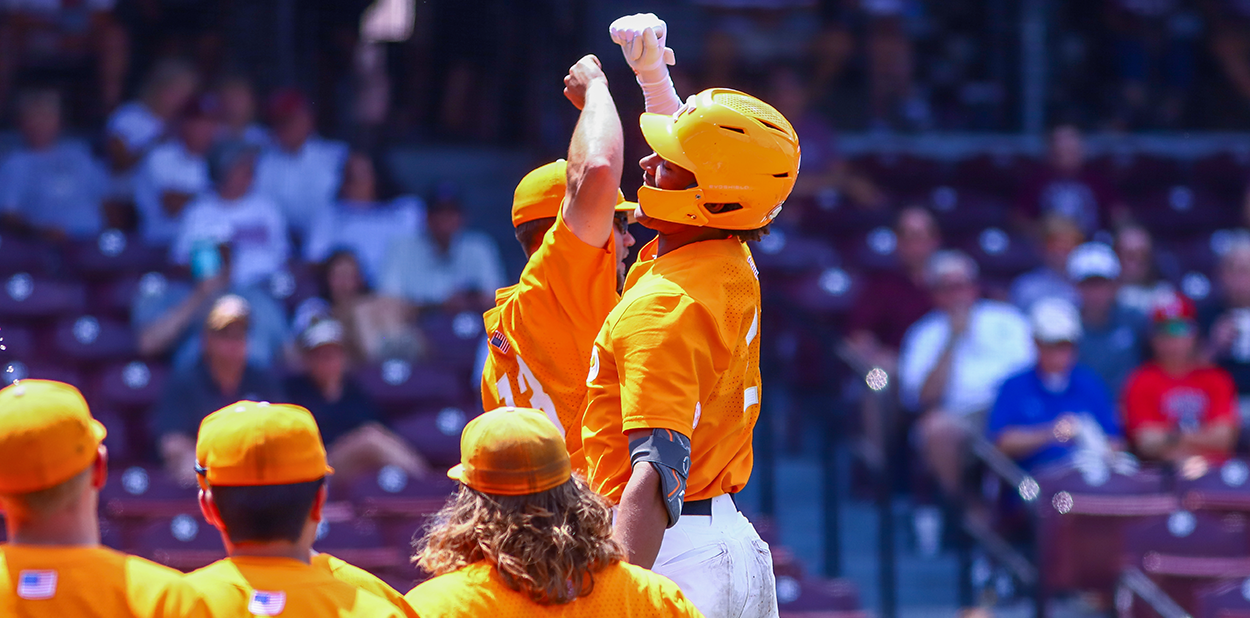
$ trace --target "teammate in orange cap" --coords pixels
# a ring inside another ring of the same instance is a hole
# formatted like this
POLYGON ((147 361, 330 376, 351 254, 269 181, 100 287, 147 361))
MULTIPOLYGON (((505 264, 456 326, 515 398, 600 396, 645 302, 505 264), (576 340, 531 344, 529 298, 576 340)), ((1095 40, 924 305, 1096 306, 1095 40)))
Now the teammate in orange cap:
POLYGON ((0 390, 0 510, 5 513, 9 544, 0 545, 0 616, 36 618, 208 617, 208 611, 200 595, 185 582, 182 574, 166 567, 101 547, 98 519, 98 493, 107 479, 107 451, 102 444, 107 430, 92 417, 83 396, 71 385, 53 381, 25 380, 0 390))
POLYGON ((701 615, 672 581, 623 561, 623 549, 611 538, 611 506, 571 471, 570 457, 559 432, 539 410, 509 407, 490 411, 468 423, 461 436, 461 463, 447 474, 462 485, 435 519, 438 523, 418 543, 417 563, 436 577, 414 588, 406 597, 424 618, 543 616, 578 618, 650 616, 692 617, 701 615))
POLYGON ((565 80, 565 95, 582 111, 570 144, 567 164, 563 159, 543 166, 526 175, 515 190, 512 214, 516 237, 529 258, 518 284, 497 291, 496 306, 483 315, 490 348, 481 383, 484 410, 504 406, 523 406, 542 410, 565 435, 571 452, 576 452, 581 437, 572 424, 585 401, 588 350, 605 317, 619 299, 619 288, 624 276, 624 260, 634 241, 627 228, 635 205, 625 201, 618 188, 622 166, 622 128, 599 60, 590 54, 573 66, 565 80))
POLYGON ((216 411, 201 421, 196 447, 196 468, 201 486, 200 505, 207 520, 221 531, 229 557, 189 574, 186 580, 203 594, 214 616, 313 616, 402 618, 407 614, 391 602, 332 576, 324 567, 311 566, 312 546, 326 497, 325 478, 331 472, 314 418, 306 409, 292 405, 241 401, 216 411))
MULTIPOLYGON (((746 242, 763 237, 793 187, 799 169, 800 147, 793 126, 774 108, 750 95, 727 89, 709 89, 694 96, 673 115, 644 113, 640 126, 654 153, 640 160, 645 182, 639 191, 638 222, 658 232, 656 239, 641 249, 627 280, 622 300, 610 314, 593 345, 587 407, 581 425, 591 487, 619 504, 615 534, 629 552, 630 561, 672 578, 707 616, 775 617, 778 612, 770 549, 736 507, 732 496, 746 485, 753 465, 752 435, 760 404, 760 290, 757 272, 746 242)), ((665 26, 650 14, 617 20, 612 32, 643 82, 639 61, 652 68, 665 64, 665 26)))

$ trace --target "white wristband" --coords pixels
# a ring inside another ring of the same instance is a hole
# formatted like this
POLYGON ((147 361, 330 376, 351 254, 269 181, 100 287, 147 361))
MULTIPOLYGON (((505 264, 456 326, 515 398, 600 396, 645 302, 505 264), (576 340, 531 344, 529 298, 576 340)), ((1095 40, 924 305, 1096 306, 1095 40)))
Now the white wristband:
POLYGON ((645 79, 641 74, 636 77, 644 95, 646 112, 670 115, 674 113, 680 108, 682 103, 676 91, 666 66, 661 72, 646 76, 651 79, 645 79))

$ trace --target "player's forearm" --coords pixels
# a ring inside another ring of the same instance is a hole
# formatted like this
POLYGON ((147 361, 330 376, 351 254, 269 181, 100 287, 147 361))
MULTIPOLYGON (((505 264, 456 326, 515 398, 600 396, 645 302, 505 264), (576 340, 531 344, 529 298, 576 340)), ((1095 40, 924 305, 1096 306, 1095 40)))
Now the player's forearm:
POLYGON ((616 520, 615 537, 625 548, 629 562, 638 566, 651 569, 658 555, 668 521, 667 512, 660 489, 660 479, 654 467, 650 463, 641 462, 635 467, 623 493, 616 520))
POLYGON ((605 246, 611 235, 613 217, 623 165, 623 134, 619 116, 605 80, 597 80, 587 89, 585 103, 569 147, 567 182, 567 198, 563 213, 565 222, 580 239, 592 246, 605 246))
POLYGON ((1178 447, 1191 451, 1220 451, 1231 452, 1235 444, 1237 435, 1236 428, 1232 425, 1225 424, 1207 427, 1197 432, 1188 434, 1181 434, 1178 447))
POLYGON ((944 396, 948 384, 954 345, 950 344, 945 349, 928 375, 925 379, 920 391, 919 398, 922 408, 926 409, 939 404, 944 396))

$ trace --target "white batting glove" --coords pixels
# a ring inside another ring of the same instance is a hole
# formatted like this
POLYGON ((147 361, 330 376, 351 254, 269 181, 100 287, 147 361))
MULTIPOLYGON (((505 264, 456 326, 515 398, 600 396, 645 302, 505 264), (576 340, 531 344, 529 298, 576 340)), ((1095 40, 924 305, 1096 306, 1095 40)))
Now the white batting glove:
POLYGON ((624 57, 635 73, 644 95, 647 113, 672 114, 682 103, 674 89, 667 67, 676 63, 673 50, 667 47, 667 24, 651 12, 621 17, 611 24, 609 30, 613 42, 621 46, 624 57))
POLYGON ((675 55, 671 48, 666 47, 667 24, 652 13, 642 13, 619 18, 610 25, 609 31, 613 42, 621 46, 627 63, 641 77, 667 70, 665 66, 675 64, 675 55))

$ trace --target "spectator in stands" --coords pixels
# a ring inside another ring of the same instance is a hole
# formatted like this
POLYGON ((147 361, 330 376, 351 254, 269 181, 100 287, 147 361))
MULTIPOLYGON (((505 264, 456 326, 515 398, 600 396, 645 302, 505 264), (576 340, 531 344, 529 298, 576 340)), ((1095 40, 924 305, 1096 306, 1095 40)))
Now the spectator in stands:
POLYGON ((201 328, 214 302, 228 292, 241 296, 248 302, 250 313, 247 351, 250 363, 260 367, 269 367, 281 361, 288 334, 286 317, 282 308, 265 289, 256 286, 232 290, 227 266, 213 259, 214 252, 205 251, 193 273, 195 284, 167 280, 155 272, 146 276, 132 304, 131 320, 139 353, 144 356, 170 359, 175 369, 185 369, 194 366, 201 356, 201 328))
POLYGON ((421 332, 411 325, 410 307, 402 299, 375 295, 364 278, 358 260, 350 250, 343 249, 334 252, 318 266, 318 296, 305 301, 297 308, 294 320, 296 332, 302 332, 317 319, 332 318, 343 324, 349 358, 354 362, 375 362, 396 358, 416 360, 424 356, 426 348, 421 332))
POLYGON ((1011 289, 1011 301, 1023 311, 1028 312, 1034 303, 1043 298, 1052 297, 1059 297, 1074 303, 1078 300, 1077 292, 1066 274, 1066 268, 1069 256, 1083 241, 1084 237, 1080 228, 1075 221, 1062 215, 1052 213, 1044 217, 1042 225, 1043 230, 1043 264, 1036 269, 1021 275, 1013 282, 1011 289))
POLYGON ((1077 446, 1074 436, 1087 422, 1094 421, 1119 451, 1123 449, 1122 434, 1111 396, 1105 384, 1093 370, 1077 361, 1077 345, 1082 335, 1081 318, 1074 304, 1062 298, 1045 298, 1032 305, 1030 319, 1037 351, 1037 364, 1005 380, 988 417, 987 437, 1005 454, 1018 462, 1026 470, 1031 472, 1071 455, 1077 446))
POLYGON ((1173 287, 1161 274, 1159 261, 1155 253, 1152 237, 1145 228, 1135 225, 1125 225, 1118 230, 1115 240, 1115 249, 1121 265, 1121 286, 1116 296, 1121 304, 1146 316, 1151 312, 1156 296, 1173 292, 1173 287))
POLYGON ((922 207, 909 207, 899 213, 895 228, 897 241, 895 253, 901 269, 877 273, 867 280, 867 286, 857 297, 849 318, 847 342, 869 363, 892 372, 897 365, 899 349, 908 328, 928 313, 934 307, 925 278, 928 261, 941 246, 940 230, 932 214, 922 207))
POLYGON ((1199 321, 1207 338, 1206 356, 1232 375, 1238 395, 1239 419, 1242 425, 1250 415, 1250 238, 1238 237, 1221 259, 1219 270, 1219 294, 1199 312, 1199 321))
POLYGON ((176 235, 184 212, 188 205, 210 187, 210 180, 208 156, 215 137, 216 123, 210 102, 203 97, 188 101, 177 118, 175 137, 152 148, 141 164, 135 179, 135 200, 140 219, 141 235, 147 243, 160 246, 168 245, 176 235))
POLYGON ((338 202, 333 206, 321 212, 314 220, 304 251, 305 259, 314 262, 324 261, 335 249, 350 249, 360 261, 366 280, 376 283, 382 270, 387 248, 391 241, 400 236, 410 236, 420 233, 424 225, 425 211, 419 200, 407 197, 385 202, 379 199, 376 169, 371 159, 362 153, 353 153, 347 161, 338 202))
POLYGON ((1119 218, 1123 209, 1112 184, 1107 179, 1085 166, 1085 152, 1083 139, 1080 129, 1071 124, 1061 124, 1051 131, 1049 146, 1050 150, 1047 165, 1026 185, 1017 205, 1018 215, 1027 221, 1036 221, 1039 217, 1053 213, 1061 215, 1075 221, 1082 232, 1088 235, 1119 218))
POLYGON ((1067 268, 1068 277, 1076 287, 1079 295, 1083 335, 1078 346, 1078 361, 1094 370, 1117 399, 1130 372, 1141 364, 1145 343, 1146 320, 1144 315, 1127 307, 1117 299, 1118 281, 1121 269, 1116 253, 1107 244, 1092 242, 1079 246, 1069 257, 1067 268))
POLYGON ((487 234, 477 231, 464 229, 464 218, 457 188, 448 183, 439 183, 429 203, 426 229, 415 235, 394 239, 388 250, 379 288, 385 294, 406 300, 418 307, 438 306, 448 313, 467 311, 478 313, 494 305, 494 291, 504 285, 503 270, 496 245, 487 234))
POLYGON ((227 258, 216 258, 225 263, 233 286, 240 289, 262 284, 285 265, 290 253, 286 223, 278 209, 267 196, 252 191, 255 160, 255 152, 244 145, 225 149, 214 158, 213 173, 216 190, 201 194, 188 208, 182 218, 171 254, 176 264, 196 266, 193 261, 201 258, 203 252, 217 252, 227 258))
POLYGON ((193 366, 175 371, 170 377, 155 410, 153 419, 160 455, 167 471, 176 478, 189 485, 195 484, 195 436, 201 420, 210 413, 238 400, 281 402, 284 398, 281 386, 274 375, 250 362, 248 354, 248 334, 251 311, 247 301, 238 295, 225 295, 215 301, 203 326, 203 351, 201 357, 193 366))
POLYGON ((165 60, 156 66, 145 83, 139 99, 121 106, 110 116, 105 129, 107 159, 114 178, 114 198, 128 200, 133 197, 131 173, 147 154, 166 134, 166 125, 192 98, 198 85, 198 77, 190 66, 178 60, 165 60))
POLYGON ((1201 29, 1201 23, 1194 19, 1186 20, 1180 15, 1181 3, 1177 0, 1143 2, 1139 0, 1116 0, 1109 4, 1105 13, 1111 37, 1120 82, 1119 105, 1115 119, 1119 129, 1162 128, 1176 128, 1184 113, 1186 100, 1194 77, 1193 40, 1201 29))
POLYGON ((1179 463, 1191 457, 1200 456, 1218 460, 1230 455, 1237 439, 1238 425, 1235 407, 1235 388, 1231 376, 1224 370, 1204 363, 1199 350, 1195 308, 1191 300, 1177 292, 1158 297, 1152 313, 1154 359, 1134 372, 1129 378, 1124 397, 1126 428, 1135 452, 1141 459, 1179 463))
POLYGON ((17 100, 18 121, 23 143, 0 164, 0 208, 10 226, 32 229, 54 238, 72 237, 79 238, 89 237, 101 231, 103 221, 102 202, 108 187, 107 176, 103 168, 91 155, 85 144, 63 139, 61 135, 61 99, 54 90, 33 90, 22 93, 17 100))
POLYGON ((335 485, 348 484, 360 475, 377 471, 384 466, 396 466, 415 478, 428 473, 429 465, 407 442, 382 425, 380 412, 375 403, 349 373, 349 361, 343 326, 334 319, 316 321, 301 334, 299 341, 305 372, 285 379, 284 388, 288 401, 308 409, 316 419, 326 446, 330 463, 336 470, 335 485))
POLYGON ((272 127, 273 146, 261 155, 256 172, 256 186, 258 191, 272 199, 279 207, 295 235, 301 239, 306 236, 313 221, 324 209, 329 208, 340 185, 342 170, 348 154, 347 146, 340 142, 323 139, 315 134, 314 117, 309 102, 303 94, 294 90, 281 90, 271 97, 268 106, 272 127))
POLYGON ((99 89, 91 98, 99 104, 101 113, 113 109, 121 100, 123 84, 129 59, 128 40, 125 30, 112 14, 116 0, 25 0, 3 4, 4 19, 0 20, 0 101, 6 101, 15 77, 21 69, 35 67, 73 67, 94 65, 99 89))
POLYGON ((898 372, 900 396, 905 406, 922 414, 918 423, 923 454, 931 470, 948 493, 957 496, 964 468, 967 436, 984 433, 986 415, 1002 382, 1034 361, 1035 353, 1027 322, 1017 309, 1007 304, 980 298, 977 265, 969 256, 959 251, 939 251, 929 259, 925 279, 937 308, 908 329, 903 341, 898 372))
POLYGON ((215 95, 219 108, 219 126, 216 138, 219 143, 239 143, 256 148, 266 148, 272 145, 269 132, 256 121, 256 107, 255 94, 252 84, 247 78, 238 75, 225 78, 217 86, 215 95))

